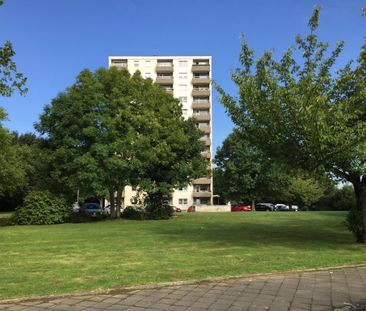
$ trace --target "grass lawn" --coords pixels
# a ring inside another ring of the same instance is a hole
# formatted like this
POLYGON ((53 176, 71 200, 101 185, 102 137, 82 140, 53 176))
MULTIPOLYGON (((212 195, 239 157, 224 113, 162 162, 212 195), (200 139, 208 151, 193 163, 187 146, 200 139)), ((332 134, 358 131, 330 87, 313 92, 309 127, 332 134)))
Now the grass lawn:
POLYGON ((83 224, 70 224, 47 226, 20 226, 0 227, 0 299, 27 296, 67 293, 119 286, 155 283, 182 280, 196 280, 226 276, 244 275, 250 273, 256 273, 333 266, 357 263, 366 263, 366 246, 355 244, 351 235, 342 224, 346 213, 339 212, 309 212, 287 213, 249 212, 245 213, 199 213, 181 214, 169 221, 108 221, 83 224))
POLYGON ((3 218, 7 218, 11 217, 14 213, 15 212, 0 212, 0 219, 3 218))

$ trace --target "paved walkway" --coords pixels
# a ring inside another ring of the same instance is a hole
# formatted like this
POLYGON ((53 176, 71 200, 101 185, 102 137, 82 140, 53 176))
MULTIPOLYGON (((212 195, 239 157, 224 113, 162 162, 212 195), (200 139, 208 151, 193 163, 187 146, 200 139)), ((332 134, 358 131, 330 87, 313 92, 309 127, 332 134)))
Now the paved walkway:
POLYGON ((128 291, 117 291, 106 294, 76 295, 64 297, 40 299, 21 301, 5 304, 0 304, 0 310, 25 311, 54 310, 52 311, 86 310, 91 311, 110 310, 151 311, 166 310, 170 311, 179 310, 190 310, 194 311, 207 310, 230 311, 247 310, 253 311, 262 310, 280 311, 287 310, 301 311, 306 310, 365 310, 356 306, 366 305, 366 266, 357 266, 359 267, 340 268, 323 271, 279 274, 270 275, 200 283, 201 284, 159 287, 151 289, 143 289, 128 291), (352 303, 356 308, 351 308, 352 303))

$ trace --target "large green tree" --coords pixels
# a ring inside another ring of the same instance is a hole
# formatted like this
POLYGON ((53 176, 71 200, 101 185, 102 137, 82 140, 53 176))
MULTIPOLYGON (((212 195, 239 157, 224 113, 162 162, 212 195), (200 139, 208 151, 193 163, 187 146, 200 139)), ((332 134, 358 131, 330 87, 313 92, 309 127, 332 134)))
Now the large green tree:
POLYGON ((218 148, 215 157, 214 162, 216 166, 214 184, 216 193, 220 195, 225 201, 244 202, 251 202, 264 200, 275 202, 281 200, 281 196, 282 190, 287 186, 289 177, 285 171, 280 166, 273 163, 261 150, 250 144, 246 134, 239 129, 234 129, 234 131, 226 138, 221 147, 218 148))
MULTIPOLYGON (((26 79, 22 73, 17 72, 16 64, 13 59, 15 52, 12 45, 11 41, 6 41, 3 46, 0 46, 0 95, 8 97, 12 95, 15 91, 19 91, 22 95, 28 90, 25 86, 26 79)), ((0 1, 0 6, 3 5, 3 1, 0 1)))
POLYGON ((301 167, 307 170, 322 168, 327 172, 351 183, 354 188, 359 213, 361 228, 355 232, 358 242, 366 243, 366 81, 366 45, 362 46, 357 61, 348 64, 341 68, 335 66, 337 59, 343 48, 343 42, 338 43, 334 50, 328 52, 328 44, 320 41, 315 33, 318 27, 320 9, 316 7, 309 21, 310 34, 305 37, 296 36, 295 45, 287 50, 279 60, 275 59, 272 51, 267 51, 257 59, 247 43, 243 41, 240 56, 241 67, 232 74, 233 81, 238 85, 240 98, 237 100, 218 87, 221 96, 221 100, 235 124, 248 134, 252 143, 259 147, 273 158, 292 167, 301 167))
MULTIPOLYGON (((14 193, 17 189, 22 187, 24 183, 24 178, 25 172, 24 167, 24 163, 21 163, 21 157, 18 150, 13 144, 13 135, 5 128, 3 126, 2 122, 6 119, 7 115, 4 109, 0 106, 0 143, 2 147, 0 154, 0 165, 1 169, 0 174, 0 196, 4 195, 4 193, 14 193)), ((26 79, 22 74, 18 72, 13 58, 15 54, 14 50, 10 41, 6 41, 0 48, 0 97, 10 97, 15 91, 19 91, 23 95, 27 90, 25 86, 26 79)), ((0 2, 0 6, 4 4, 2 0, 0 2)))
POLYGON ((50 171, 59 188, 75 193, 77 188, 84 197, 94 195, 105 196, 108 192, 112 208, 112 217, 119 217, 123 188, 128 184, 140 184, 152 193, 153 185, 184 183, 195 177, 187 168, 196 169, 203 159, 200 155, 201 145, 198 140, 199 132, 190 121, 184 121, 178 101, 149 79, 144 80, 138 72, 131 77, 128 71, 111 68, 110 70, 100 69, 94 72, 85 70, 80 73, 75 84, 59 95, 47 106, 36 127, 41 134, 45 134, 45 146, 52 158, 50 171), (177 158, 183 154, 183 147, 187 147, 183 163, 177 158), (170 174, 157 174, 168 170, 170 174))
POLYGON ((323 192, 323 186, 315 178, 322 180, 322 176, 310 176, 302 171, 296 170, 291 170, 273 161, 270 155, 265 154, 261 149, 252 145, 247 137, 246 133, 237 128, 223 141, 223 145, 217 150, 214 162, 216 164, 214 181, 216 192, 227 201, 244 202, 257 201, 267 201, 281 203, 297 204, 302 208, 307 208, 314 203, 318 201, 323 192))

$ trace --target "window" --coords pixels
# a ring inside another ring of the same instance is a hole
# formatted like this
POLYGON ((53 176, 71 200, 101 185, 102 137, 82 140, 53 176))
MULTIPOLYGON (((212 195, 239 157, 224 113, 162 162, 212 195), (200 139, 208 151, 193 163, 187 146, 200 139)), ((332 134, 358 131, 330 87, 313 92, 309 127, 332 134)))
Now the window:
POLYGON ((188 88, 187 84, 180 84, 179 87, 179 91, 187 91, 187 86, 188 88))
POLYGON ((139 67, 139 60, 134 60, 134 67, 139 67))
POLYGON ((151 67, 151 61, 149 60, 145 60, 145 67, 151 67))
POLYGON ((186 60, 182 60, 180 61, 179 62, 179 67, 182 68, 187 68, 187 61, 186 60))
POLYGON ((187 205, 188 203, 188 199, 184 198, 180 199, 179 200, 179 204, 183 205, 187 205))
POLYGON ((151 78, 151 72, 146 72, 144 76, 146 77, 144 78, 151 78))
POLYGON ((187 73, 185 72, 180 72, 179 75, 179 79, 183 79, 181 80, 186 79, 187 79, 187 73))
POLYGON ((187 109, 182 109, 182 114, 183 116, 187 116, 188 114, 188 113, 187 109))
POLYGON ((177 189, 180 191, 187 191, 187 187, 181 187, 177 189))

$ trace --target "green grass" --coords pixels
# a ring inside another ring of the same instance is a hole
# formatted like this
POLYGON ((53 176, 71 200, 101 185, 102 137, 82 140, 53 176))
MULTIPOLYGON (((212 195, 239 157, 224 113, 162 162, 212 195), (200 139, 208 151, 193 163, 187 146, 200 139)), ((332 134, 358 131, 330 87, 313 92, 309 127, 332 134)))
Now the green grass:
POLYGON ((9 218, 15 213, 13 212, 0 212, 0 219, 3 218, 9 218))
POLYGON ((346 213, 339 212, 313 212, 283 213, 250 212, 246 213, 200 213, 182 214, 170 221, 109 221, 84 224, 69 224, 49 226, 20 226, 0 227, 0 299, 27 296, 67 293, 104 288, 182 280, 196 280, 226 276, 234 276, 247 274, 353 264, 366 262, 366 246, 355 244, 351 235, 342 224, 346 213))

